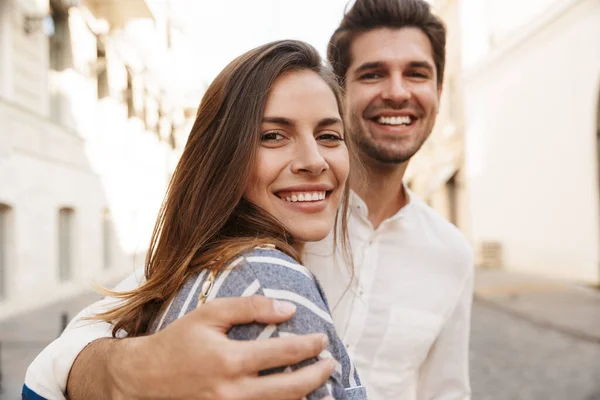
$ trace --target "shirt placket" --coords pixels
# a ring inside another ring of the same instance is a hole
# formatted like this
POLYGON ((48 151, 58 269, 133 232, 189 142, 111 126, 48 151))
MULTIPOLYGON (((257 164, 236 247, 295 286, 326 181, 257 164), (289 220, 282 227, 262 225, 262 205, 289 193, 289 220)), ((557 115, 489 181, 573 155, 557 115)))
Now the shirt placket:
POLYGON ((349 321, 344 341, 350 355, 353 356, 356 348, 362 336, 367 320, 369 305, 369 299, 377 265, 377 249, 378 245, 377 232, 372 229, 365 216, 360 227, 362 240, 362 245, 357 250, 354 257, 358 271, 357 276, 358 283, 351 307, 349 321))

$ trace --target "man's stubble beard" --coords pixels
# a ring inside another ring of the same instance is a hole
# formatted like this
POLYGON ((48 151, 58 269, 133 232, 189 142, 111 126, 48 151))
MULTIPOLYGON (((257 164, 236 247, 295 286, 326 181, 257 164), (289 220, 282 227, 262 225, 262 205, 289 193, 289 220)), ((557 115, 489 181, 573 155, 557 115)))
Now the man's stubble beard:
POLYGON ((385 164, 400 164, 409 161, 419 150, 429 136, 432 127, 428 128, 429 132, 421 137, 418 137, 413 141, 405 145, 402 144, 402 141, 398 141, 398 146, 382 145, 376 143, 372 136, 363 131, 362 120, 353 113, 350 117, 350 134, 354 139, 359 152, 364 154, 376 161, 385 164))

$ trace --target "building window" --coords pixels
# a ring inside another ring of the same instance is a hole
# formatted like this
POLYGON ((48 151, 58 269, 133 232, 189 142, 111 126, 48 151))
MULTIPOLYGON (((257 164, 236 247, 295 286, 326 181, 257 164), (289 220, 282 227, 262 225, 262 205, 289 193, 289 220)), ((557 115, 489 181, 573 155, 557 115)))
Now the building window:
POLYGON ((51 86, 50 89, 51 96, 50 101, 50 114, 52 119, 60 124, 62 116, 62 110, 64 101, 59 76, 60 72, 64 71, 72 66, 71 47, 68 13, 64 10, 57 6, 55 1, 50 1, 50 10, 54 29, 52 34, 49 39, 49 61, 51 86))
POLYGON ((102 215, 102 238, 103 260, 103 265, 105 269, 109 269, 113 263, 113 240, 112 233, 113 235, 111 214, 108 209, 104 209, 102 215))
POLYGON ((0 301, 5 299, 7 296, 7 281, 9 258, 9 243, 11 224, 11 207, 4 204, 0 204, 0 301))
POLYGON ((100 36, 96 36, 97 50, 96 68, 97 82, 97 89, 98 99, 100 100, 109 96, 108 70, 107 65, 106 50, 105 45, 103 41, 100 36))
POLYGON ((74 240, 74 218, 75 214, 73 209, 69 208, 62 208, 59 210, 58 237, 58 243, 59 281, 67 281, 72 279, 74 240))
POLYGON ((447 194, 448 213, 448 217, 449 221, 455 225, 458 225, 458 205, 459 207, 458 198, 458 188, 457 179, 458 171, 446 182, 447 194))
POLYGON ((68 21, 68 13, 58 7, 51 0, 50 5, 50 9, 54 31, 52 35, 49 39, 50 68, 55 71, 62 71, 68 68, 73 64, 70 55, 71 50, 70 41, 70 31, 68 21))
POLYGON ((133 75, 131 70, 127 66, 126 70, 127 76, 127 84, 125 97, 126 99, 128 114, 128 118, 132 118, 136 116, 136 113, 134 101, 133 75))
POLYGON ((173 150, 177 147, 177 138, 176 140, 177 133, 177 129, 174 123, 173 122, 169 122, 170 126, 169 127, 169 144, 173 150))

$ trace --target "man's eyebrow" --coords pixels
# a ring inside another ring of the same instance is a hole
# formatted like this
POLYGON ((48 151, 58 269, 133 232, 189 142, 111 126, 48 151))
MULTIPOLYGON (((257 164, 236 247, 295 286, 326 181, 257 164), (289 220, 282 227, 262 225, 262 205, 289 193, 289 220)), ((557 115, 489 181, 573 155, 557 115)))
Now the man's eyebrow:
POLYGON ((433 71, 435 70, 433 65, 427 61, 413 61, 409 63, 409 66, 413 68, 423 68, 433 71))
POLYGON ((355 69, 353 72, 358 74, 367 70, 373 70, 371 69, 381 68, 383 65, 383 63, 379 61, 374 61, 376 62, 368 62, 364 63, 355 69))
POLYGON ((290 120, 286 118, 280 117, 264 117, 262 121, 264 123, 272 123, 280 125, 289 126, 294 126, 294 123, 290 120))
POLYGON ((317 128, 321 128, 329 126, 336 124, 342 124, 342 120, 338 118, 324 118, 320 120, 317 125, 317 128))
MULTIPOLYGON (((355 69, 354 73, 358 74, 359 73, 369 70, 371 70, 383 67, 384 63, 380 61, 373 62, 367 62, 361 65, 355 69)), ((434 66, 430 62, 426 61, 412 61, 407 65, 412 68, 424 68, 433 71, 435 70, 434 66)))

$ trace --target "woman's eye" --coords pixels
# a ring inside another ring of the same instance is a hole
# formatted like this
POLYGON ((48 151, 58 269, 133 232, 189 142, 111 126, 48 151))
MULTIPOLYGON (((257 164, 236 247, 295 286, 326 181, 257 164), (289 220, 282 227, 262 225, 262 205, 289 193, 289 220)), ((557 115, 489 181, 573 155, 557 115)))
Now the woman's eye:
POLYGON ((283 135, 277 132, 268 132, 261 135, 261 142, 275 142, 284 139, 283 135))
POLYGON ((331 133, 327 133, 320 135, 318 138, 318 140, 327 142, 331 143, 335 143, 345 141, 342 137, 337 134, 331 133))

